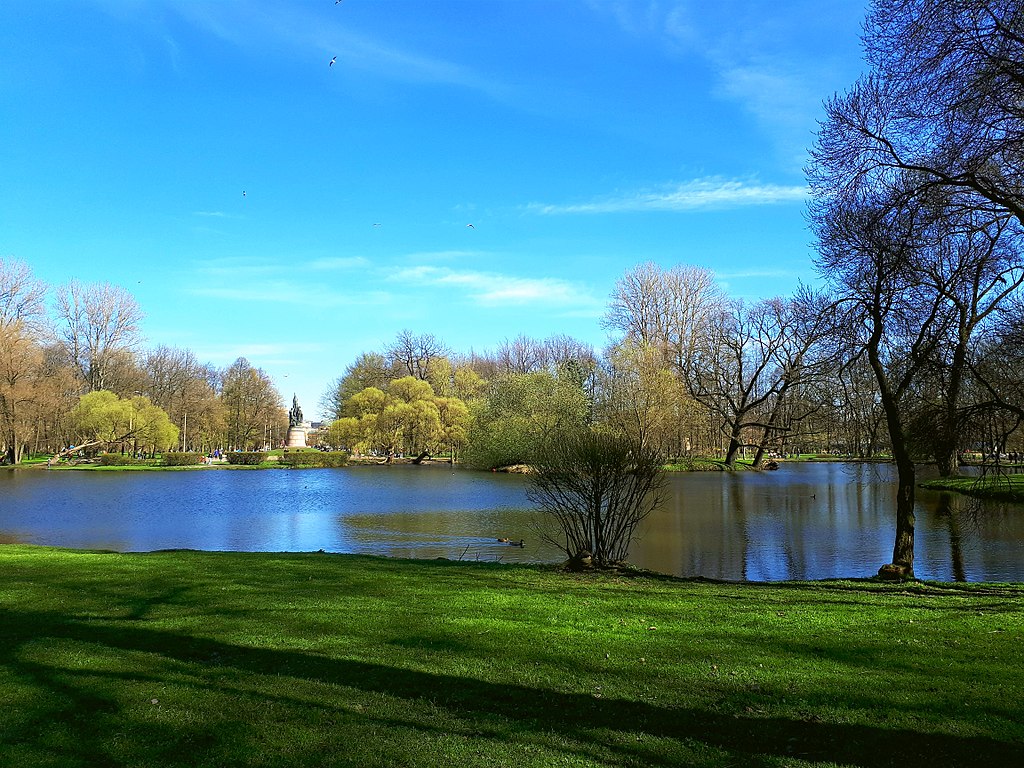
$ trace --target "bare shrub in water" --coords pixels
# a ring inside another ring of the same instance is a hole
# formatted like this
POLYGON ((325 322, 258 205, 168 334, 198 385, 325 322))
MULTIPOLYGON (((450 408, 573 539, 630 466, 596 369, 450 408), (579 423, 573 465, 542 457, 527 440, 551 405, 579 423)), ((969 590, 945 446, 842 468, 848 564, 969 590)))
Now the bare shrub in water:
POLYGON ((662 456, 627 437, 599 431, 580 430, 560 433, 542 446, 532 464, 530 500, 557 523, 558 532, 542 527, 541 537, 565 552, 570 559, 582 562, 588 552, 594 566, 605 566, 625 560, 637 526, 661 500, 665 482, 662 456))

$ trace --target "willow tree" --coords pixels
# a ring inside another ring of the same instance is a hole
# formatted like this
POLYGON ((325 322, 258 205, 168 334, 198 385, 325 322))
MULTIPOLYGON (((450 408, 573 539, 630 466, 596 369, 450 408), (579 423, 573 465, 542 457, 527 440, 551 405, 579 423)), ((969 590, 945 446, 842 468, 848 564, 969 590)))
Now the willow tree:
POLYGON ((360 452, 369 450, 383 455, 389 460, 399 452, 413 454, 419 460, 442 451, 450 451, 454 461, 455 452, 465 444, 469 418, 468 410, 459 398, 437 396, 429 382, 409 375, 390 382, 386 390, 371 386, 349 398, 344 405, 342 418, 336 419, 328 429, 329 439, 335 444, 360 452))
POLYGON ((105 389, 84 394, 70 414, 71 423, 77 437, 74 449, 68 449, 65 453, 92 448, 108 448, 119 447, 123 452, 129 445, 152 452, 163 451, 175 446, 179 438, 178 428, 172 424, 166 413, 144 396, 123 399, 105 389))

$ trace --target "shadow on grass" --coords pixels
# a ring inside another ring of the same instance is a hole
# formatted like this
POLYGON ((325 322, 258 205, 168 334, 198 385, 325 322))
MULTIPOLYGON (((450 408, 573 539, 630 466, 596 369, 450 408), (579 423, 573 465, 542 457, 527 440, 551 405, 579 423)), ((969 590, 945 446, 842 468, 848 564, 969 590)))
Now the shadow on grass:
MULTIPOLYGON (((286 678, 382 695, 412 702, 421 701, 431 710, 443 710, 478 735, 492 732, 497 721, 540 744, 554 735, 580 746, 600 741, 629 761, 655 765, 675 765, 664 742, 638 743, 635 750, 622 745, 639 735, 721 750, 749 763, 791 758, 870 767, 893 766, 1024 765, 1024 744, 865 725, 727 715, 710 710, 612 699, 428 672, 286 650, 255 648, 138 626, 71 619, 54 613, 0 610, 0 651, 8 674, 41 690, 41 699, 67 701, 59 716, 67 716, 65 745, 58 750, 66 764, 92 763, 106 734, 98 734, 92 716, 99 713, 117 716, 116 699, 96 692, 95 683, 69 684, 69 675, 38 660, 49 643, 75 642, 122 652, 154 654, 161 662, 199 664, 247 675, 286 678), (32 644, 34 659, 19 659, 21 647, 32 644)), ((41 724, 52 722, 56 713, 40 704, 40 712, 19 712, 17 732, 8 724, 6 744, 52 752, 52 745, 33 745, 41 724)), ((238 731, 244 724, 190 725, 193 732, 181 735, 193 749, 202 749, 228 737, 221 729, 238 731)), ((135 724, 137 738, 152 745, 152 760, 173 737, 166 724, 135 724)), ((255 692, 250 680, 248 696, 265 696, 267 704, 280 705, 280 695, 255 692)), ((198 689, 211 688, 208 676, 190 678, 186 684, 198 689)), ((97 676, 119 677, 108 669, 96 671, 97 676)), ((140 680, 144 675, 125 673, 127 680, 140 680)), ((564 749, 557 741, 550 748, 564 749)))

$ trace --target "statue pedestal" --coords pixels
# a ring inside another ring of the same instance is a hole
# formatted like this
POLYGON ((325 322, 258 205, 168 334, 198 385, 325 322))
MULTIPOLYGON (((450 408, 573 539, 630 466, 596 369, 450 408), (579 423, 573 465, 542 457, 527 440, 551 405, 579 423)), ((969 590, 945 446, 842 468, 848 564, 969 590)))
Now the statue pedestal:
POLYGON ((306 432, 304 428, 300 426, 290 426, 287 433, 286 440, 286 448, 302 448, 307 447, 306 440, 306 432))

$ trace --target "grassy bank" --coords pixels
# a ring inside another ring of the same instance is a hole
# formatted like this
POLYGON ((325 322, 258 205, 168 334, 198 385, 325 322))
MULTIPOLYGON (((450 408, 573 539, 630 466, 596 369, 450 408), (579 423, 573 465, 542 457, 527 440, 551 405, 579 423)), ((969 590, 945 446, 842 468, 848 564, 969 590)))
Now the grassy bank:
POLYGON ((852 582, 770 585, 732 585, 642 576, 568 575, 546 568, 309 554, 162 553, 121 555, 0 545, 0 766, 286 766, 817 765, 1024 765, 1024 670, 1018 661, 1024 623, 1024 586, 889 585, 852 582))
POLYGON ((921 483, 921 487, 933 490, 950 491, 980 498, 987 498, 1011 502, 1024 503, 1024 474, 980 477, 963 477, 945 478, 928 481, 921 483))

